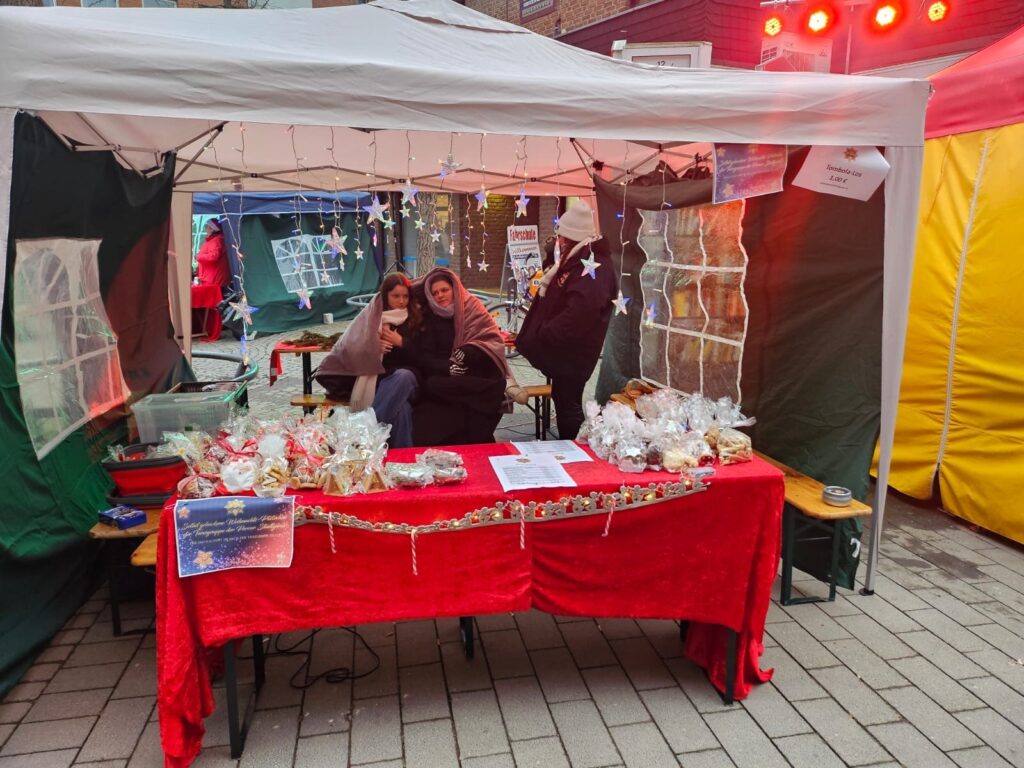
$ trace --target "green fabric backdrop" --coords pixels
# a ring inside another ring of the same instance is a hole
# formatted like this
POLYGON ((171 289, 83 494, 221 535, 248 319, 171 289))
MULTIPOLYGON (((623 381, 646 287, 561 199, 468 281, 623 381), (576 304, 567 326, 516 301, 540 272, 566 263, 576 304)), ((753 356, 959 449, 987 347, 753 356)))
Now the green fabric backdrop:
MULTIPOLYGON (((299 307, 297 295, 287 291, 275 261, 271 241, 290 237, 295 227, 294 217, 265 214, 242 216, 241 221, 241 249, 244 254, 245 288, 249 304, 259 308, 252 316, 252 329, 259 332, 276 332, 293 330, 321 323, 323 313, 333 313, 335 320, 353 317, 359 310, 346 302, 350 296, 375 292, 379 284, 380 274, 374 259, 371 237, 365 225, 361 227, 359 241, 365 254, 361 260, 355 257, 357 239, 356 214, 346 213, 340 216, 341 230, 347 235, 344 278, 344 285, 310 290, 310 309, 299 307)), ((314 214, 299 215, 303 234, 322 234, 337 225, 329 218, 314 214)))
POLYGON ((166 389, 170 383, 190 375, 174 339, 168 310, 166 253, 171 185, 170 172, 148 181, 120 168, 108 153, 71 153, 38 120, 22 113, 16 119, 10 234, 5 264, 7 289, 3 298, 3 331, 0 340, 0 439, 4 445, 0 476, 4 499, 0 513, 0 698, 16 683, 35 656, 99 584, 98 546, 85 535, 105 506, 111 480, 98 464, 108 444, 126 439, 124 412, 112 413, 74 432, 41 460, 37 459, 23 418, 14 357, 13 278, 17 239, 64 237, 103 239, 98 253, 101 289, 112 327, 119 338, 119 352, 126 381, 135 394, 166 389))

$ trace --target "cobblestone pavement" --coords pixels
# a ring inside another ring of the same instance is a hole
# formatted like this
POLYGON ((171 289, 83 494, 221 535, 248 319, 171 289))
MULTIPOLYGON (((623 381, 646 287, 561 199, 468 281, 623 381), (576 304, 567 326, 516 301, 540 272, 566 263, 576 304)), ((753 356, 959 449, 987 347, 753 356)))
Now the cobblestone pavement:
MULTIPOLYGON (((287 684, 301 657, 272 654, 242 759, 229 759, 223 687, 216 689, 218 709, 207 723, 206 745, 196 765, 259 768, 361 765, 366 768, 539 768, 781 766, 902 766, 984 768, 1024 764, 1024 549, 971 528, 933 509, 890 497, 875 596, 841 590, 835 602, 782 607, 774 599, 768 618, 764 664, 775 668, 774 678, 738 705, 724 706, 699 669, 681 656, 677 626, 668 621, 566 619, 537 612, 476 617, 480 644, 472 662, 463 657, 454 618, 356 627, 380 659, 380 667, 368 677, 335 686, 321 680, 304 692, 287 684)), ((113 638, 105 587, 79 610, 0 705, 0 768, 60 768, 72 766, 148 768, 162 765, 156 709, 154 635, 113 638)), ((262 371, 251 387, 251 407, 270 413, 300 389, 299 361, 287 358, 285 375, 272 389, 265 384, 269 349, 279 337, 266 337, 251 345, 262 371)), ((368 668, 370 656, 350 633, 338 628, 322 630, 311 642, 312 668, 368 668)), ((533 415, 522 409, 502 420, 503 439, 533 435, 533 415)), ((155 618, 151 599, 125 605, 126 628, 152 627, 155 618)), ((196 362, 201 379, 230 374, 229 363, 196 362)), ((823 584, 804 578, 795 585, 806 593, 823 594, 823 584)), ((515 370, 526 384, 538 377, 520 362, 515 370)), ((284 648, 306 636, 299 633, 273 640, 284 648)), ((236 345, 221 341, 199 349, 232 349, 236 345)))

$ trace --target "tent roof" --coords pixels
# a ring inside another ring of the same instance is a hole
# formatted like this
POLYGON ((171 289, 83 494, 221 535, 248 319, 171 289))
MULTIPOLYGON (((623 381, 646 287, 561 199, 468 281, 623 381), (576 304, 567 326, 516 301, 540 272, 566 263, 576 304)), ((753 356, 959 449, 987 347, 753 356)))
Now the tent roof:
MULTIPOLYGON (((445 188, 471 190, 504 179, 513 191, 524 179, 540 179, 583 164, 567 139, 580 139, 606 163, 625 166, 626 140, 666 144, 697 142, 914 146, 922 143, 927 84, 921 81, 805 73, 659 69, 580 50, 444 0, 377 0, 369 5, 291 10, 34 8, 0 7, 0 105, 35 111, 71 142, 117 147, 122 161, 142 170, 158 166, 160 152, 179 148, 179 166, 206 146, 209 130, 217 131, 217 139, 179 179, 180 189, 396 188, 406 176, 439 188, 439 161, 451 152, 464 169, 487 172, 449 176, 445 188)), ((578 192, 559 183, 533 182, 530 192, 578 192)), ((559 181, 591 187, 585 172, 559 181)), ((651 149, 629 148, 634 162, 651 149)))
POLYGON ((933 75, 931 79, 935 92, 926 114, 926 134, 927 138, 981 130, 1024 121, 1024 26, 1011 34, 982 50, 933 75))

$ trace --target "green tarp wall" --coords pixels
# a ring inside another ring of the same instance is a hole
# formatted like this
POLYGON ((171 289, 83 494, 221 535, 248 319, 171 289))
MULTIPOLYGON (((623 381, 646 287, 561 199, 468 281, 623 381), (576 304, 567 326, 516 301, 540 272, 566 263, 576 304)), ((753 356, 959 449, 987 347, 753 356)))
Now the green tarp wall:
POLYGON ((0 637, 0 698, 15 685, 36 655, 99 585, 99 547, 86 536, 112 485, 98 463, 110 442, 125 440, 124 412, 111 414, 74 432, 41 460, 37 459, 23 417, 15 368, 13 311, 16 240, 36 238, 102 238, 98 255, 101 289, 111 324, 117 336, 123 374, 134 394, 165 390, 174 381, 191 375, 173 338, 167 299, 167 247, 171 184, 170 171, 148 181, 120 167, 109 153, 73 153, 61 144, 40 121, 21 113, 15 123, 13 178, 0 357, 0 441, 3 447, 0 471, 0 637))
POLYGON ((262 214, 241 216, 240 248, 244 255, 244 285, 249 304, 259 309, 252 316, 252 330, 263 332, 289 331, 321 323, 323 313, 333 313, 335 321, 353 317, 359 309, 346 302, 351 296, 375 292, 379 284, 380 273, 376 262, 370 229, 364 224, 357 228, 356 217, 366 220, 364 214, 343 213, 336 218, 316 214, 282 215, 262 214), (348 237, 345 243, 348 254, 344 259, 343 285, 326 288, 314 288, 309 291, 311 308, 299 307, 298 295, 287 291, 274 257, 272 241, 292 237, 298 227, 305 234, 330 234, 332 226, 338 226, 348 237), (361 260, 355 256, 357 241, 365 253, 361 260), (296 217, 300 222, 300 228, 295 225, 296 217))
MULTIPOLYGON (((783 193, 747 199, 741 240, 749 258, 745 287, 750 312, 742 368, 743 412, 758 418, 751 432, 755 448, 825 483, 847 486, 861 501, 867 498, 869 466, 879 430, 880 410, 884 200, 882 187, 866 202, 818 194, 790 185, 806 155, 806 149, 791 151, 783 193)), ((711 181, 683 181, 626 188, 596 179, 601 230, 609 240, 617 267, 622 268, 624 295, 641 296, 639 272, 646 256, 636 244, 641 209, 657 210, 665 200, 674 207, 711 203, 711 181)), ((597 398, 603 402, 630 378, 639 377, 639 337, 644 303, 634 299, 627 314, 613 317, 606 340, 597 387, 597 398)), ((852 589, 860 550, 861 520, 843 521, 839 585, 852 589)), ((828 540, 797 546, 795 566, 820 578, 828 576, 830 553, 828 540)))

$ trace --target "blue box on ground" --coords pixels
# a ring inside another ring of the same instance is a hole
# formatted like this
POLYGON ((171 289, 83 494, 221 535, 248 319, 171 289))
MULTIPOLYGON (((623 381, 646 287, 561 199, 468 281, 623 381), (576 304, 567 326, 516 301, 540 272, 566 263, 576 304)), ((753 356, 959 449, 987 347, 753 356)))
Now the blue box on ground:
POLYGON ((108 509, 99 513, 99 522, 123 530, 145 523, 147 519, 146 513, 142 510, 122 505, 108 509))

